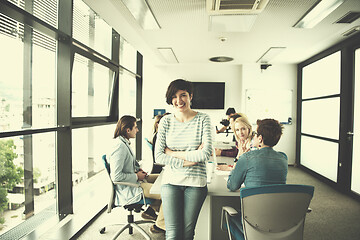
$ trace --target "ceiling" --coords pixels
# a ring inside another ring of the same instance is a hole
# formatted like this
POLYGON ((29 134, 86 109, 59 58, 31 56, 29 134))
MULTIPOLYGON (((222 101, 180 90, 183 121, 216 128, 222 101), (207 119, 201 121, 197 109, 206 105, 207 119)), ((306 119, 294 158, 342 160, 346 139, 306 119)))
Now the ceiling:
POLYGON ((270 0, 266 7, 258 16, 254 24, 249 32, 215 32, 209 31, 208 21, 209 17, 206 7, 206 0, 146 0, 161 27, 159 30, 143 30, 121 0, 108 0, 104 1, 84 0, 88 5, 113 27, 131 44, 146 57, 151 56, 156 64, 167 64, 156 48, 172 48, 180 64, 202 64, 209 63, 209 58, 217 56, 226 56, 234 58, 234 61, 227 63, 211 63, 215 64, 241 64, 254 63, 271 47, 286 47, 286 49, 273 59, 270 63, 296 64, 303 61, 317 53, 345 39, 341 34, 360 23, 360 18, 350 24, 333 24, 337 20, 350 11, 360 11, 360 0, 347 0, 328 16, 312 29, 304 29, 292 27, 318 0, 270 0), (226 37, 227 41, 220 41, 220 37, 226 37))

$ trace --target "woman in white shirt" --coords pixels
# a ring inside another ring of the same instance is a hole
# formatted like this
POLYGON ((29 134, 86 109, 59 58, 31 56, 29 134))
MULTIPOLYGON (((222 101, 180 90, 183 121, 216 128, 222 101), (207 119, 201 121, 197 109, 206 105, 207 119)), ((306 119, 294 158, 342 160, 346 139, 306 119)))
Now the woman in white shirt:
POLYGON ((133 116, 126 115, 121 117, 117 124, 114 134, 115 143, 112 149, 112 151, 109 157, 111 177, 114 182, 121 182, 140 183, 140 187, 135 187, 123 185, 116 185, 116 193, 118 204, 123 205, 127 205, 135 203, 144 203, 141 198, 143 192, 147 202, 150 202, 150 206, 141 216, 146 219, 156 220, 155 224, 150 229, 151 232, 159 233, 165 231, 165 227, 164 218, 162 213, 161 198, 159 194, 151 194, 150 190, 158 175, 154 174, 148 175, 140 167, 130 146, 130 138, 135 138, 138 131, 136 120, 133 116), (159 214, 156 216, 154 209, 159 210, 159 214))
POLYGON ((180 79, 177 79, 170 83, 166 93, 166 100, 168 104, 172 104, 174 108, 174 113, 163 117, 160 122, 159 129, 155 146, 155 162, 165 165, 162 181, 161 194, 162 199, 166 230, 166 239, 177 239, 181 240, 193 239, 197 220, 200 211, 207 194, 206 175, 206 168, 205 164, 210 158, 212 151, 212 131, 210 118, 207 114, 195 111, 191 109, 191 102, 193 95, 193 87, 191 82, 180 79))

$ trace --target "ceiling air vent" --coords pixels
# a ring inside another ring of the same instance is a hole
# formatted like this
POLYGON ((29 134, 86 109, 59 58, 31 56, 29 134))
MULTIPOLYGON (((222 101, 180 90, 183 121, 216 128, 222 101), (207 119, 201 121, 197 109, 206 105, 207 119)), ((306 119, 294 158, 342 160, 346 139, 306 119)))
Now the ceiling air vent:
POLYGON ((208 11, 210 15, 214 15, 235 14, 257 14, 263 11, 267 4, 268 4, 269 0, 206 0, 207 8, 208 11))
POLYGON ((229 62, 234 60, 233 58, 225 56, 219 56, 217 57, 213 57, 209 59, 210 61, 215 62, 229 62))
POLYGON ((347 13, 342 17, 335 22, 336 23, 351 23, 358 19, 360 16, 360 12, 353 12, 351 11, 347 13))
POLYGON ((343 36, 347 37, 356 33, 360 31, 360 25, 358 26, 356 26, 350 29, 342 34, 343 36))

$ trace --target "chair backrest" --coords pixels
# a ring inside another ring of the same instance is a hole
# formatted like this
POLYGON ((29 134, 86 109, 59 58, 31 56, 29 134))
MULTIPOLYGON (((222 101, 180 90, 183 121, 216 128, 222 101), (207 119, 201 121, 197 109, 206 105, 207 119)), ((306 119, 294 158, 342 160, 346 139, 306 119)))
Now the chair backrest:
POLYGON ((279 240, 292 240, 303 239, 303 235, 305 218, 310 202, 313 196, 314 186, 289 184, 280 184, 278 185, 269 185, 257 187, 244 188, 240 190, 241 208, 243 223, 243 227, 245 239, 250 240, 276 239, 279 240))
POLYGON ((103 163, 106 170, 108 174, 109 180, 111 184, 111 193, 107 209, 107 212, 110 213, 112 208, 114 207, 115 195, 115 187, 112 181, 110 174, 110 165, 107 160, 106 157, 106 155, 103 155, 102 158, 103 163))
POLYGON ((106 157, 106 155, 103 155, 102 158, 105 168, 107 171, 110 176, 110 165, 107 160, 106 157))
POLYGON ((152 150, 153 150, 153 144, 151 144, 149 140, 147 139, 149 138, 145 138, 145 142, 146 141, 148 147, 152 150))
POLYGON ((153 165, 151 167, 151 171, 148 173, 160 173, 162 170, 162 165, 156 164, 155 161, 155 149, 156 137, 157 135, 155 134, 152 140, 153 140, 153 141, 152 145, 146 137, 145 139, 147 144, 151 150, 152 152, 152 159, 153 165))
MULTIPOLYGON (((106 170, 108 174, 109 179, 109 183, 111 183, 111 188, 112 188, 110 197, 109 202, 107 208, 107 212, 110 213, 112 209, 113 208, 117 206, 121 206, 118 204, 119 200, 118 198, 115 202, 115 197, 117 197, 116 192, 116 187, 110 176, 111 171, 110 164, 107 160, 106 155, 103 155, 102 158, 103 163, 106 170)), ((133 204, 124 204, 123 207, 130 210, 137 209, 141 208, 142 205, 146 205, 144 194, 142 194, 142 202, 137 203, 133 204)), ((120 184, 118 181, 117 184, 120 184)))

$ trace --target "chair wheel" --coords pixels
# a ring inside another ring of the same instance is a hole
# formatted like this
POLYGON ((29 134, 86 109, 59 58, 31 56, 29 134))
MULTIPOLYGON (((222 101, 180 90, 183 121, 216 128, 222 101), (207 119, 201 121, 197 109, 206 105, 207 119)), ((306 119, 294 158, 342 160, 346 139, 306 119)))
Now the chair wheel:
POLYGON ((102 228, 99 230, 100 234, 104 234, 106 229, 105 228, 104 226, 103 228, 102 228))

